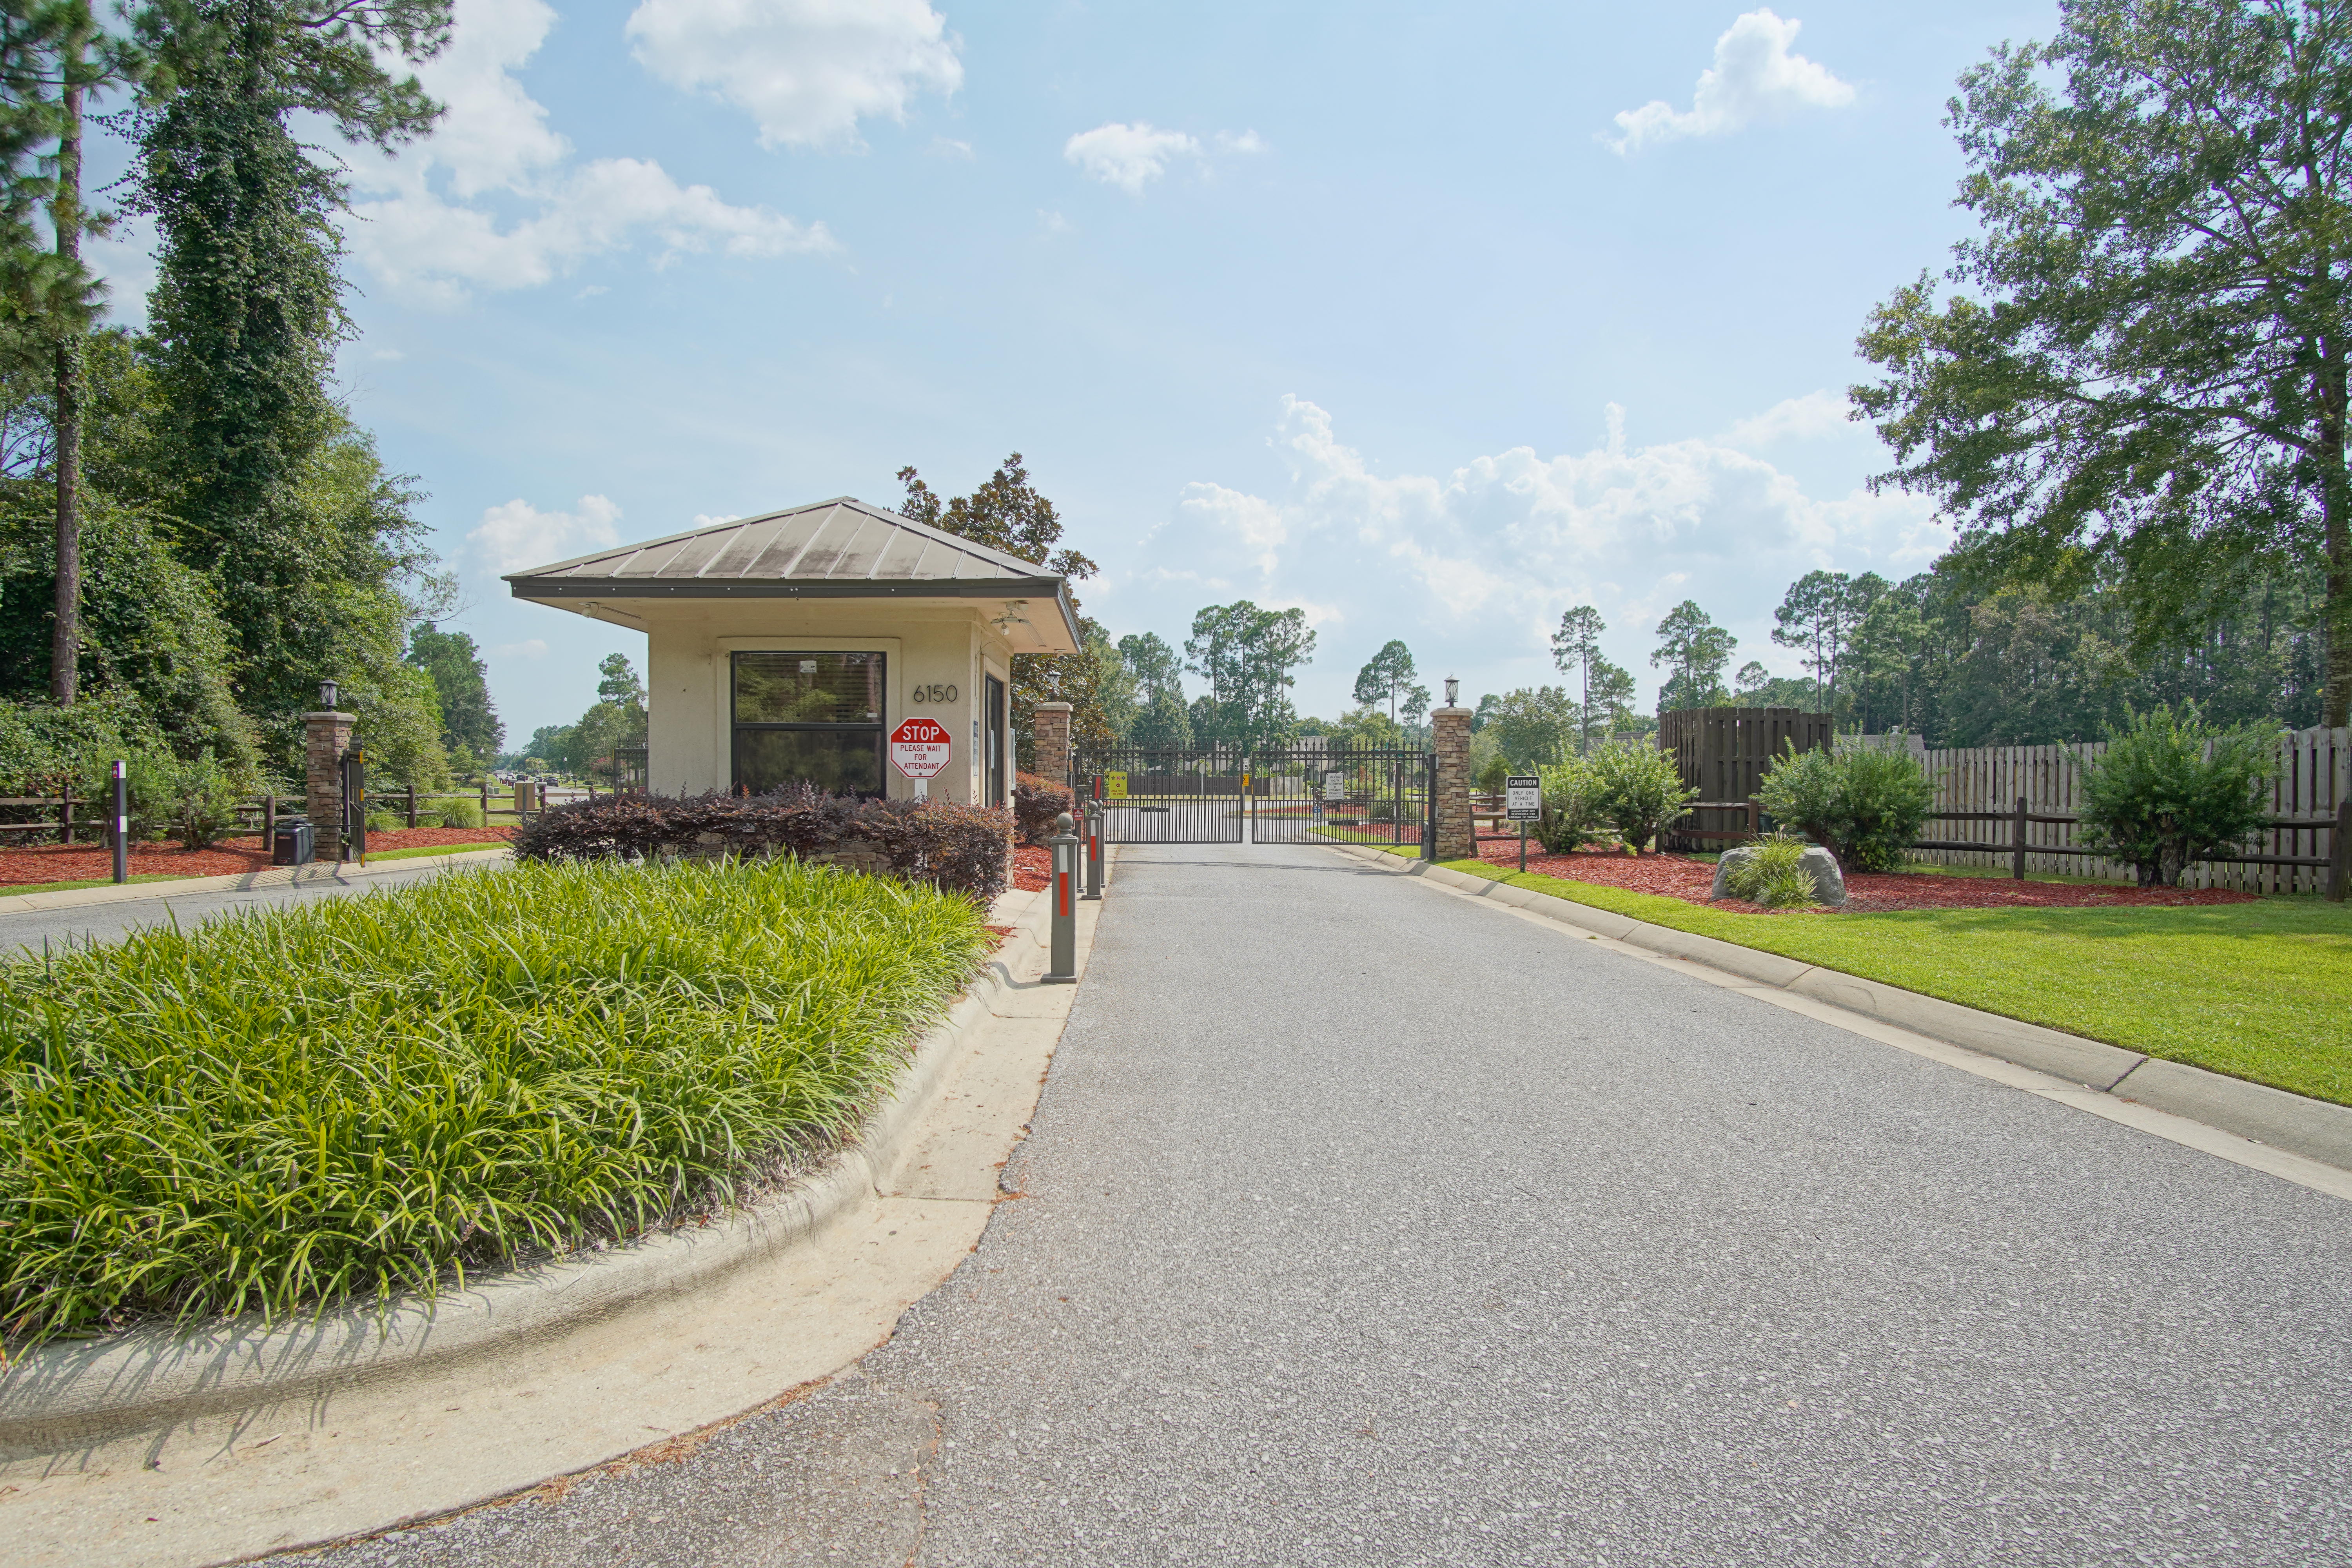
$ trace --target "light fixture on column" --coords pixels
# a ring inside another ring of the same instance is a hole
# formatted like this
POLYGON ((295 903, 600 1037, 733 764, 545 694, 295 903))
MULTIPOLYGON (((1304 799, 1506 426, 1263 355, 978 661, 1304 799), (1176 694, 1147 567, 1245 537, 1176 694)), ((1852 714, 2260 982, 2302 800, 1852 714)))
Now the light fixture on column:
POLYGON ((320 701, 323 711, 336 711, 339 696, 339 687, 336 680, 330 679, 321 681, 320 688, 320 701))
POLYGON ((1458 706, 1458 691, 1459 682, 1458 678, 1450 677, 1445 679, 1444 683, 1446 706, 1450 708, 1458 706))

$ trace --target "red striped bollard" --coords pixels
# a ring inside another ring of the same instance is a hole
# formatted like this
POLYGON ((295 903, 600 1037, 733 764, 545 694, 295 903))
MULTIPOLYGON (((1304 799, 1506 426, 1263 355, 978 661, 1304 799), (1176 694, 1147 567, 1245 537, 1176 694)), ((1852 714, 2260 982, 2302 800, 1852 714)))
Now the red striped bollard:
POLYGON ((1072 816, 1066 812, 1057 815, 1055 834, 1046 839, 1052 853, 1050 967, 1042 979, 1048 984, 1075 983, 1076 915, 1077 865, 1080 844, 1072 816))

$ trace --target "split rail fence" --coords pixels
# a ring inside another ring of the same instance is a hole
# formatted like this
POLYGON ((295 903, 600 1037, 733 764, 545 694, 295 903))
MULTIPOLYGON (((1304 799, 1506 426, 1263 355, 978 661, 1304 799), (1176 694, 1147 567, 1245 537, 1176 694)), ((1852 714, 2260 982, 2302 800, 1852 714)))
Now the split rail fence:
MULTIPOLYGON (((30 842, 97 845, 109 841, 107 802, 68 791, 59 796, 0 797, 0 812, 27 819, 0 822, 0 835, 29 835, 12 841, 20 847, 30 842)), ((365 802, 370 811, 387 813, 405 827, 418 827, 420 816, 440 816, 442 803, 464 797, 458 790, 420 791, 412 785, 394 790, 368 790, 365 802)), ((495 792, 485 783, 475 791, 485 825, 502 817, 518 824, 531 820, 545 805, 555 804, 555 794, 535 784, 495 792)), ((307 816, 305 796, 265 795, 237 803, 236 836, 257 833, 268 842, 280 820, 307 816)), ((587 785, 585 798, 598 798, 597 786, 587 785)), ((12 842, 0 837, 0 848, 12 842)))

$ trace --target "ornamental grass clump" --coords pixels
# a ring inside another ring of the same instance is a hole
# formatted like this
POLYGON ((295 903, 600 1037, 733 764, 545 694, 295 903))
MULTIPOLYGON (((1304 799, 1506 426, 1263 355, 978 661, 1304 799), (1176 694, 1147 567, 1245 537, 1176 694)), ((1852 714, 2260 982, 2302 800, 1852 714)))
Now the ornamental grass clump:
POLYGON ((1749 847, 1753 853, 1733 867, 1726 877, 1725 889, 1733 898, 1766 908, 1801 908, 1817 903, 1815 883, 1801 863, 1808 845, 1801 839, 1784 832, 1759 837, 1749 847))
POLYGON ((782 860, 753 863, 557 863, 445 875, 411 888, 243 913, 191 929, 147 929, 112 945, 0 962, 0 1331, 13 1346, 164 1315, 180 1321, 258 1310, 273 1318, 338 1302, 428 1293, 472 1270, 562 1252, 709 1211, 797 1169, 854 1128, 992 945, 980 910, 963 896, 782 860))

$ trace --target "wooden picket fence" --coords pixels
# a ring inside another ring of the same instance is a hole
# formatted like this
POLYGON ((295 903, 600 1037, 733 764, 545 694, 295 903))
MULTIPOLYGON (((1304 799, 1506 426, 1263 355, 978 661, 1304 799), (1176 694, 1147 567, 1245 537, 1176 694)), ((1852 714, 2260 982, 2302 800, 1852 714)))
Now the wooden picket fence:
MULTIPOLYGON (((2015 807, 2021 795, 2027 803, 2025 868, 2129 883, 2135 879, 2131 867, 2092 856, 2062 852, 2078 847, 2082 781, 2088 764, 2106 750, 2106 742, 2053 745, 1927 750, 1917 753, 1935 784, 1937 812, 1972 815, 1936 818, 1929 829, 1939 847, 1914 848, 1912 857, 1931 863, 2009 869, 2014 864, 2015 807)), ((2270 800, 2273 824, 2239 851, 2246 859, 2195 862, 2183 873, 2182 886, 2272 893, 2324 891, 2337 807, 2352 796, 2352 729, 2315 728, 2284 733, 2270 800)))

